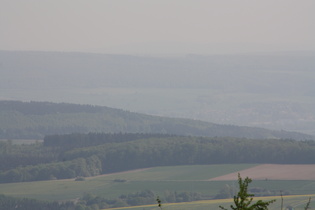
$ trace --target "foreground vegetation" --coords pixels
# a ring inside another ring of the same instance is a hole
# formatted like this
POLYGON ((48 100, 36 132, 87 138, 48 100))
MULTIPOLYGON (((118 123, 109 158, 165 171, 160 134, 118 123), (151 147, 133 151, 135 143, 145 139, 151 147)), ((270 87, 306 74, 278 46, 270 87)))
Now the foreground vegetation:
MULTIPOLYGON (((252 181, 253 180, 247 177, 243 180, 240 176, 240 174, 238 174, 238 180, 239 190, 237 194, 233 196, 234 205, 230 205, 230 208, 234 210, 268 210, 268 206, 276 201, 275 199, 267 201, 262 201, 261 199, 255 202, 254 203, 253 199, 255 195, 251 193, 249 193, 249 185, 252 181)), ((220 209, 227 210, 227 209, 219 205, 220 209)))
MULTIPOLYGON (((163 209, 176 210, 213 210, 219 209, 219 206, 222 205, 228 206, 233 203, 233 199, 220 199, 216 200, 211 200, 199 201, 179 203, 169 203, 163 204, 163 209)), ((283 208, 290 207, 294 207, 295 210, 304 210, 310 196, 314 197, 315 195, 313 194, 309 195, 289 196, 283 196, 283 208)), ((111 208, 106 210, 144 210, 142 209, 149 210, 161 210, 156 203, 151 205, 147 205, 131 207, 111 208)), ((273 197, 255 198, 254 197, 254 201, 260 199, 265 200, 276 199, 276 201, 267 209, 272 210, 281 210, 281 196, 271 196, 273 197)), ((312 208, 315 204, 315 202, 311 201, 310 205, 312 208)))

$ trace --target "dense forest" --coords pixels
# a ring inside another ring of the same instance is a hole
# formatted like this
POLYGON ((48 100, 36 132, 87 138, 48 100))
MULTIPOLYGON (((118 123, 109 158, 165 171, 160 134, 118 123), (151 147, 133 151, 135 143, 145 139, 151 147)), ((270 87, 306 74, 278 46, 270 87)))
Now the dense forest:
POLYGON ((222 125, 195 120, 176 118, 161 117, 135 113, 118 109, 100 106, 82 105, 61 103, 39 102, 1 101, 0 102, 0 139, 41 139, 47 135, 58 134, 81 133, 97 132, 114 133, 155 133, 180 135, 203 136, 214 137, 218 136, 222 137, 255 138, 268 139, 276 138, 280 139, 289 138, 300 140, 314 139, 314 136, 304 134, 295 132, 279 131, 242 126, 222 125))
POLYGON ((10 141, 6 141, 0 142, 0 179, 2 183, 58 179, 93 176, 101 174, 148 167, 177 165, 243 163, 270 163, 293 164, 315 164, 315 141, 298 141, 287 139, 267 139, 263 140, 240 138, 224 137, 206 137, 178 136, 155 134, 146 134, 120 133, 116 134, 88 133, 90 134, 54 135, 45 137, 44 142, 31 145, 15 145, 10 141))

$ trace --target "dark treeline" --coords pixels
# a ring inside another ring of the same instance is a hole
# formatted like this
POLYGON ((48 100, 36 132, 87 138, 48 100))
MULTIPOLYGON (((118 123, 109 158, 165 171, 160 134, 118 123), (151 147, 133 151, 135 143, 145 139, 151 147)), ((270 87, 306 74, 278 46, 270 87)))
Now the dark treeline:
POLYGON ((171 137, 175 135, 163 134, 154 134, 132 133, 90 133, 85 135, 79 134, 57 135, 51 135, 45 136, 44 141, 44 146, 49 147, 75 148, 78 147, 86 147, 95 146, 107 143, 115 143, 133 141, 138 139, 157 138, 162 138, 171 137))
POLYGON ((147 167, 179 165, 200 164, 254 163, 295 164, 315 164, 315 141, 276 140, 261 140, 230 138, 189 137, 148 134, 90 134, 55 135, 57 143, 53 144, 54 135, 45 138, 48 142, 42 144, 38 143, 33 145, 13 145, 9 142, 0 142, 1 157, 0 162, 1 167, 0 172, 0 178, 1 182, 15 182, 70 178, 74 178, 80 176, 85 177, 114 172, 147 167), (77 138, 78 144, 75 143, 77 138), (109 137, 107 141, 105 137, 109 137))
POLYGON ((79 208, 72 202, 61 203, 48 201, 41 201, 33 199, 23 198, 17 198, 1 195, 0 196, 0 209, 5 210, 37 210, 35 209, 42 210, 80 210, 78 209, 86 210, 91 208, 79 208))

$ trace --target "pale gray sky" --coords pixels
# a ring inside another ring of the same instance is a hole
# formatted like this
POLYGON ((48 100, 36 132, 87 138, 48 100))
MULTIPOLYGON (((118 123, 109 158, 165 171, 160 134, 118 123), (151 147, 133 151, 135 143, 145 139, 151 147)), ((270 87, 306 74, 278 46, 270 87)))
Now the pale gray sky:
POLYGON ((309 0, 89 0, 0 0, 0 50, 30 50, 53 51, 81 51, 86 52, 155 54, 160 53, 213 53, 258 51, 315 50, 315 0, 309 0))

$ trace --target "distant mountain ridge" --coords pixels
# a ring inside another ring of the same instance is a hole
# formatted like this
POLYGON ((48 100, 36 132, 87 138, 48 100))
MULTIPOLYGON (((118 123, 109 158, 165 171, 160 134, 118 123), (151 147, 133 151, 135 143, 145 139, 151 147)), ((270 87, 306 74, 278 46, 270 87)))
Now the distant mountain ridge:
POLYGON ((41 139, 46 135, 57 134, 82 133, 94 132, 115 133, 153 133, 197 136, 218 137, 231 137, 259 139, 270 139, 272 138, 283 139, 287 138, 299 140, 306 140, 315 139, 313 136, 296 132, 278 131, 252 127, 228 125, 222 125, 195 120, 187 119, 163 117, 141 114, 103 106, 82 105, 63 103, 39 102, 0 101, 0 139, 26 139, 30 138, 41 139))
MULTIPOLYGON (((111 54, 81 53, 22 51, 0 51, 0 71, 2 75, 0 87, 17 87, 36 88, 40 87, 51 88, 55 88, 57 84, 62 87, 83 87, 87 88, 110 87, 166 88, 227 88, 230 90, 247 88, 256 93, 262 91, 269 91, 261 82, 271 82, 283 78, 285 74, 297 72, 302 73, 312 72, 315 66, 315 52, 303 53, 255 54, 207 55, 190 55, 178 57, 157 57, 111 54), (235 86, 230 87, 233 84, 225 84, 237 78, 241 82, 235 86), (273 79, 269 78, 268 72, 274 72, 273 79), (258 72, 254 75, 250 74, 254 71, 258 72), (10 83, 6 83, 6 79, 10 79, 10 83), (251 88, 255 85, 255 89, 251 88)), ((306 87, 305 77, 294 77, 301 87, 294 87, 314 94, 314 87, 306 87), (302 78, 304 83, 300 83, 302 78)), ((282 93, 287 91, 290 86, 290 80, 278 81, 280 84, 274 83, 271 88, 277 84, 277 90, 273 90, 282 93)))

